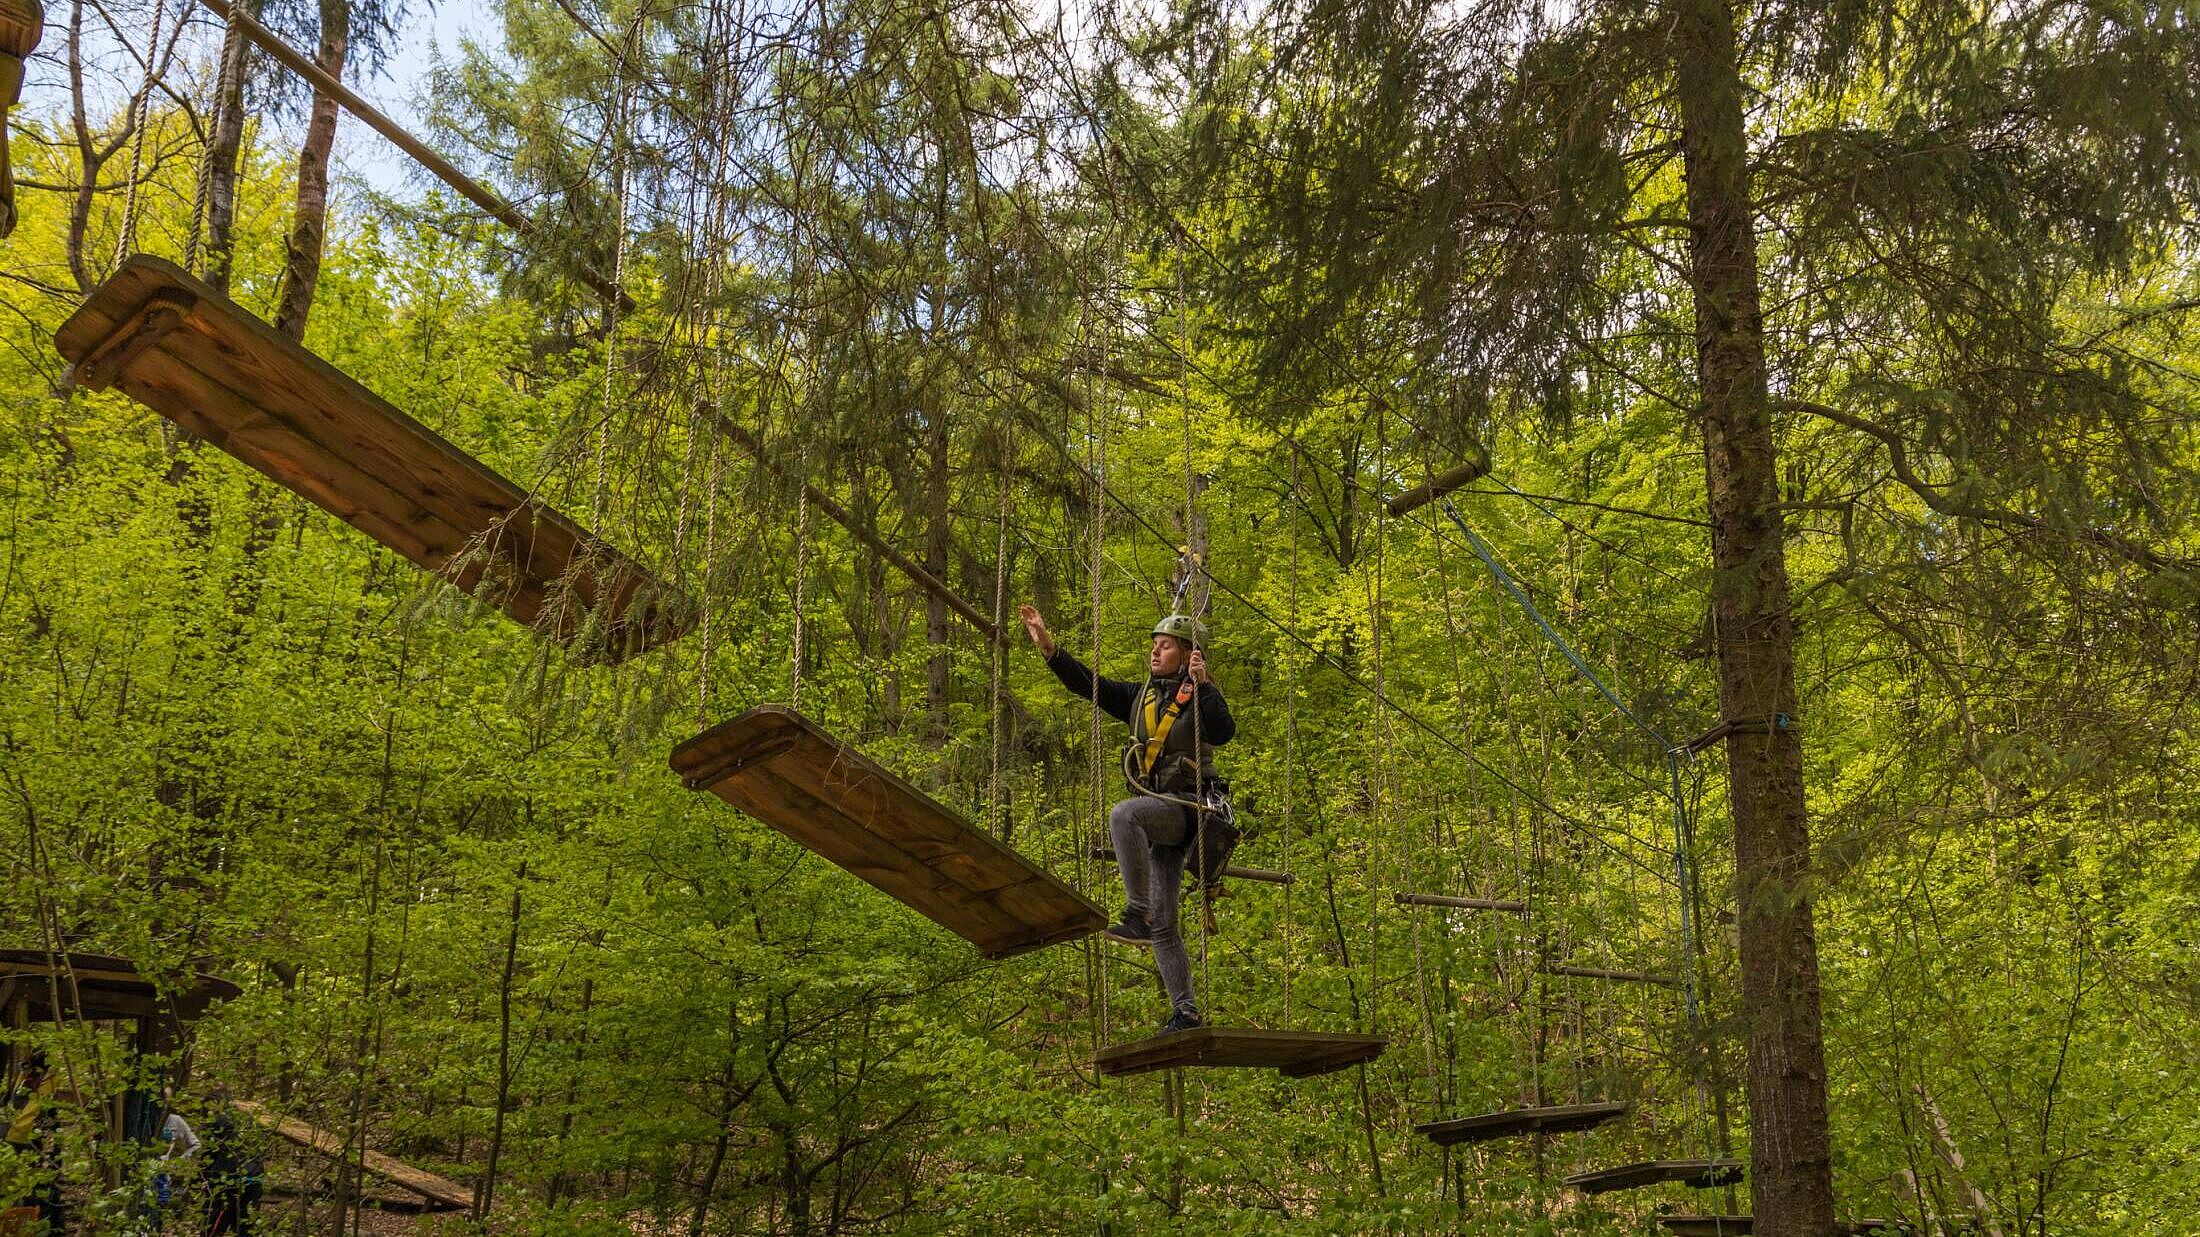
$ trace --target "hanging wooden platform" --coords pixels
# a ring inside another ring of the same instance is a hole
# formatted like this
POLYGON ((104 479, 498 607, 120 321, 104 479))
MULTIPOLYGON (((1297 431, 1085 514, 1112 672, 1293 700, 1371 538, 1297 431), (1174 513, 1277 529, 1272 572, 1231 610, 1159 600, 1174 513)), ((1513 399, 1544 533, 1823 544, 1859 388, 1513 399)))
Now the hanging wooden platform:
POLYGON ((1006 846, 789 708, 773 705, 755 708, 684 743, 671 754, 671 765, 691 790, 708 790, 969 941, 987 958, 1005 957, 1097 932, 1107 923, 1102 909, 1006 846))
MULTIPOLYGON (((459 1209, 470 1208, 473 1203, 472 1191, 442 1177, 408 1165, 380 1152, 364 1150, 360 1159, 364 1170, 421 1197, 432 1208, 459 1209)), ((294 1118, 269 1111, 255 1102, 233 1101, 236 1108, 286 1140, 328 1158, 341 1158, 345 1153, 344 1139, 294 1118)))
POLYGON ((1182 1067, 1235 1067, 1274 1068, 1287 1077, 1307 1077, 1335 1071, 1379 1057, 1387 1045, 1386 1036, 1205 1026, 1161 1035, 1103 1049, 1093 1060, 1098 1073, 1107 1077, 1182 1067))
MULTIPOLYGON (((1662 1226, 1681 1237, 1724 1237, 1753 1233, 1753 1217, 1744 1215, 1670 1215, 1659 1217, 1662 1226)), ((1899 1227, 1886 1219, 1862 1218, 1851 1220, 1837 1220, 1834 1227, 1837 1233, 1852 1235, 1872 1234, 1899 1227)))
POLYGON ((1529 908, 1524 900, 1496 899, 1402 892, 1396 892, 1393 901, 1400 906, 1462 909, 1525 914, 1529 908))
POLYGON ((1744 1166, 1740 1161, 1704 1159, 1677 1159, 1648 1161, 1573 1174, 1563 1179, 1563 1184, 1577 1188, 1587 1195, 1668 1183, 1677 1183, 1696 1188, 1712 1188, 1737 1183, 1743 1178, 1744 1166))
POLYGON ((1553 965, 1544 968, 1546 973, 1557 976, 1646 984, 1679 988, 1684 984, 1679 978, 1644 972, 1579 966, 1553 965))
POLYGON ((678 637, 690 621, 687 603, 630 559, 176 266, 141 254, 128 259, 61 327, 54 342, 87 389, 117 388, 416 563, 524 622, 570 641, 598 608, 609 607, 587 653, 613 661, 678 637))
POLYGON ((1416 1131, 1445 1146, 1530 1134, 1556 1134, 1590 1129, 1626 1115, 1632 1106, 1622 1101, 1507 1109, 1461 1118, 1432 1122, 1416 1126, 1416 1131))

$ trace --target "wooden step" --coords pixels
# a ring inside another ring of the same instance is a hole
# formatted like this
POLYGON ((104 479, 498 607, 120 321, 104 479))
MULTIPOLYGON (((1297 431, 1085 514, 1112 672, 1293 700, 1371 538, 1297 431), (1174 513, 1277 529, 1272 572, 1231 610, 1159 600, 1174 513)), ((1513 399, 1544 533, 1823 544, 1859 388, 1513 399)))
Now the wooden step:
POLYGON ((707 790, 971 942, 987 958, 1005 957, 1098 932, 1107 921, 1101 908, 988 834, 788 707, 769 705, 750 710, 682 744, 671 754, 671 766, 692 790, 707 790))
POLYGON ((615 661, 679 636, 691 621, 691 605, 623 554, 173 264, 139 254, 128 259, 59 329, 54 342, 87 389, 118 389, 416 563, 515 618, 567 641, 589 631, 584 656, 615 661))
POLYGON ((1563 1179, 1563 1184, 1577 1188, 1587 1195, 1668 1183, 1677 1183, 1696 1188, 1711 1188, 1737 1183, 1743 1178, 1744 1166, 1740 1161, 1706 1159, 1672 1159, 1647 1161, 1573 1174, 1563 1179))
POLYGON ((1107 1047, 1095 1057, 1095 1068, 1104 1076, 1126 1075, 1179 1067, 1229 1067, 1274 1068, 1288 1077, 1307 1077, 1335 1071, 1379 1057, 1387 1045, 1386 1036, 1205 1026, 1107 1047))
POLYGON ((1416 1125, 1416 1131, 1445 1146, 1530 1134, 1556 1134, 1590 1129, 1626 1115, 1632 1106, 1624 1101, 1516 1108, 1416 1125))

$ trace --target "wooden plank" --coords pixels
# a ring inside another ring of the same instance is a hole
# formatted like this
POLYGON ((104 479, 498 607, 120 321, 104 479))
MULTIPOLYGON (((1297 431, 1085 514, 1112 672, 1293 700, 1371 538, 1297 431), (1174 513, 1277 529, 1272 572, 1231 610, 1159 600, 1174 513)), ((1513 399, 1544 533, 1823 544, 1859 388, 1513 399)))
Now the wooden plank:
POLYGON ((1737 1161, 1706 1159, 1673 1159, 1648 1161, 1577 1173, 1563 1179, 1563 1184, 1577 1188, 1587 1195, 1667 1183, 1677 1183, 1696 1188, 1711 1188, 1737 1183, 1743 1178, 1743 1165, 1737 1161))
POLYGON ((1546 973, 1559 976, 1639 983, 1678 988, 1682 986, 1682 981, 1677 978, 1642 972, 1591 967, 1554 965, 1544 968, 1546 973))
POLYGON ((1515 1108, 1421 1124, 1415 1129, 1440 1145, 1451 1145, 1531 1134, 1556 1134, 1590 1129, 1626 1115, 1632 1106, 1622 1100, 1596 1103, 1515 1108))
POLYGON ((1275 1068, 1287 1077, 1304 1077, 1330 1072, 1379 1057, 1387 1045, 1386 1036, 1207 1026, 1158 1035, 1102 1049, 1094 1059, 1095 1070, 1105 1076, 1118 1076, 1171 1068, 1204 1067, 1275 1068))
POLYGON ((1396 905, 1479 910, 1512 913, 1527 913, 1527 902, 1517 900, 1491 899, 1400 892, 1393 895, 1396 905))
MULTIPOLYGON (((443 1207, 457 1209, 470 1208, 474 1199, 470 1190, 435 1174, 413 1167, 378 1151, 364 1150, 361 1154, 361 1166, 367 1171, 443 1207)), ((236 1108, 286 1140, 328 1158, 340 1159, 345 1155, 344 1141, 335 1135, 295 1118, 275 1113, 252 1101, 233 1100, 236 1108)))
POLYGON ((990 958, 1009 956, 1096 932, 1107 922, 1101 909, 1014 851, 791 709, 767 704, 730 720, 684 743, 671 754, 671 766, 692 790, 707 790, 962 937, 990 958))
POLYGON ((58 330, 55 345, 88 386, 112 385, 408 558, 516 618, 570 642, 601 615, 602 644, 584 652, 613 661, 679 637, 692 621, 686 601, 618 551, 167 261, 139 255, 126 261, 58 330))
POLYGON ((1741 1215, 1668 1215, 1659 1218, 1659 1223, 1669 1231, 1683 1237, 1728 1237, 1732 1235, 1749 1234, 1753 1232, 1753 1217, 1741 1215))
POLYGON ((1486 448, 1478 448, 1479 453, 1475 458, 1437 475, 1426 482, 1387 500, 1386 508, 1390 516, 1399 517, 1440 498, 1486 475, 1491 469, 1491 458, 1486 448))

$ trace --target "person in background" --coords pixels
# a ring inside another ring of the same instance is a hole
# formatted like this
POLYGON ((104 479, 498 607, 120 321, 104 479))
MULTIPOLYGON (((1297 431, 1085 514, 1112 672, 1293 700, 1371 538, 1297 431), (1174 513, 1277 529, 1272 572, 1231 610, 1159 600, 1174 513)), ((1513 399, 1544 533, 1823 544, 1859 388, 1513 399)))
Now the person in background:
POLYGON ((13 1146, 36 1157, 40 1172, 27 1202, 38 1210, 38 1227, 32 1231, 48 1237, 60 1237, 66 1226, 66 1213, 61 1193, 59 1113, 54 1101, 56 1080, 47 1068, 43 1054, 34 1052, 26 1059, 22 1074, 24 1101, 6 1126, 6 1140, 13 1146))
POLYGON ((254 1213, 262 1194, 262 1164, 246 1142, 246 1135, 239 1127, 232 1098, 226 1089, 217 1089, 211 1098, 211 1112, 205 1123, 201 1177, 206 1187, 205 1212, 207 1237, 233 1233, 248 1237, 254 1232, 254 1213))
POLYGON ((201 1143, 182 1114, 175 1109, 173 1090, 163 1088, 163 1102, 166 1113, 159 1136, 165 1147, 155 1163, 152 1204, 147 1211, 147 1231, 157 1233, 163 1231, 165 1210, 173 1201, 177 1177, 193 1158, 201 1143))

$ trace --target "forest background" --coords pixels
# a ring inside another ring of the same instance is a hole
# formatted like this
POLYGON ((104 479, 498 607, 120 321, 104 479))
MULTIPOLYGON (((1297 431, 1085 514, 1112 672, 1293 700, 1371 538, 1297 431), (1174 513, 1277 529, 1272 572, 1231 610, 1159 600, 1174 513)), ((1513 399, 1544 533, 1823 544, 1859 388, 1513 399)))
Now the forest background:
MULTIPOLYGON (((7 568, 0 576, 0 945, 112 951, 172 981, 205 970, 242 984, 172 1059, 135 1060, 88 1027, 38 1033, 107 1092, 171 1071, 196 1095, 219 1084, 475 1186, 485 1223, 528 1232, 1641 1232, 1659 1211, 1744 1209, 1739 1195, 1649 1191, 1585 1199, 1555 1184, 1578 1167, 1752 1151, 1739 944, 1751 923, 1800 924, 1817 956, 1831 1185, 1841 1213, 2004 1233, 2193 1231, 2200 831, 2186 759, 2194 678, 2194 24, 2146 6, 1591 5, 1037 11, 1005 4, 501 4, 502 36, 433 74, 429 136, 535 219, 526 239, 445 198, 339 192, 323 238, 310 97, 262 60, 224 75, 220 25, 167 3, 57 4, 11 141, 22 222, 0 248, 7 568), (800 477, 995 618, 1032 599, 1073 649, 1129 676, 1191 542, 1206 546, 1213 664, 1241 725, 1222 762, 1255 833, 1240 860, 1293 873, 1290 886, 1238 884, 1192 943, 1214 1021, 1388 1034, 1377 1063, 1314 1080, 1222 1072, 1096 1081, 1088 1058, 1165 1015, 1150 966, 1091 940, 998 964, 669 773, 673 744, 755 703, 787 700, 1106 903, 1113 873, 1093 858, 1118 743, 1013 639, 998 648, 801 497, 800 477), (604 533, 695 600, 695 631, 618 667, 595 666, 470 601, 119 395, 78 390, 51 332, 128 252, 184 261, 402 409, 604 533), (1726 749, 1666 756, 1717 722, 1735 599, 1789 622, 1808 853, 1770 904, 1740 898, 1726 749), (1761 312, 1777 597, 1715 568, 1700 342, 1761 312), (1738 210, 1756 229, 1762 309, 1706 299, 1700 99, 1734 103, 1738 210), (1528 1102, 1633 1099, 1626 1121, 1549 1143, 1436 1148, 1415 1124, 1528 1102), (1495 470, 1440 509, 1385 519, 1379 499, 1486 450, 1495 470), (1526 900, 1518 915, 1400 908, 1398 891, 1526 900), (1551 964, 1675 976, 1680 988, 1568 978, 1551 964), (1612 691, 1600 695, 1507 588, 1508 579, 1612 691), (590 292, 586 271, 617 279, 631 308, 590 292), (1726 47, 1723 88, 1690 55, 1726 47)), ((348 77, 404 54, 385 6, 267 4, 269 22, 348 77)), ((356 1191, 339 1175, 285 1213, 296 1231, 334 1231, 356 1191)))

